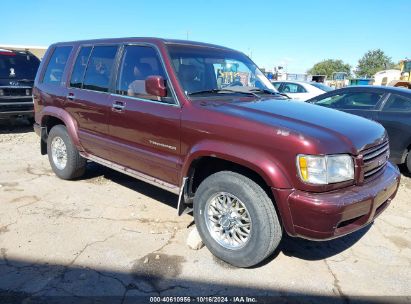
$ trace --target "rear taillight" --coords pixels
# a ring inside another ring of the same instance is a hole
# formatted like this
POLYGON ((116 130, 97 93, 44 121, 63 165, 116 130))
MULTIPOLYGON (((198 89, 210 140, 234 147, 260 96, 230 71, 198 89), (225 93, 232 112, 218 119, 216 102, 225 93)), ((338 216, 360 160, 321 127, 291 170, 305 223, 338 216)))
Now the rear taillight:
POLYGON ((9 51, 0 51, 0 55, 12 56, 16 56, 17 55, 13 52, 9 51))

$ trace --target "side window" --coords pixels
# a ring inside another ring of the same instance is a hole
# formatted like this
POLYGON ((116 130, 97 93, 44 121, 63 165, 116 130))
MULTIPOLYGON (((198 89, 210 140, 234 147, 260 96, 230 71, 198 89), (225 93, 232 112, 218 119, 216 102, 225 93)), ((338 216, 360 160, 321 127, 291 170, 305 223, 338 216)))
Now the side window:
POLYGON ((284 83, 282 90, 283 93, 305 93, 306 91, 301 85, 293 83, 284 83))
POLYGON ((338 94, 330 96, 322 99, 318 99, 313 103, 323 106, 333 108, 338 108, 339 102, 344 96, 344 94, 338 94))
POLYGON ((93 48, 93 49, 89 59, 84 79, 83 88, 86 89, 103 92, 108 92, 110 80, 110 77, 114 62, 114 60, 117 50, 118 46, 97 46, 93 48))
POLYGON ((317 101, 316 104, 328 107, 340 109, 349 109, 366 110, 370 110, 374 108, 382 97, 382 94, 375 93, 361 92, 352 92, 354 93, 336 94, 328 97, 317 101))
POLYGON ((164 102, 173 103, 169 89, 167 89, 167 97, 160 98, 156 96, 148 95, 145 89, 145 83, 148 76, 159 76, 163 77, 167 85, 167 79, 159 58, 156 52, 152 47, 144 46, 126 46, 119 71, 116 89, 117 94, 164 102))
POLYGON ((274 87, 275 87, 278 91, 281 84, 280 82, 276 82, 272 83, 274 87))
POLYGON ((70 87, 72 87, 81 88, 82 86, 83 78, 86 68, 89 56, 92 48, 90 47, 82 47, 78 55, 71 75, 70 82, 70 87))
POLYGON ((395 95, 391 95, 387 101, 384 107, 384 111, 396 112, 400 111, 401 112, 410 112, 411 110, 411 98, 408 98, 403 96, 395 95))
POLYGON ((60 47, 56 47, 54 50, 46 69, 42 82, 46 84, 54 84, 58 85, 61 83, 64 70, 70 53, 72 49, 72 46, 62 46, 60 47))
POLYGON ((350 109, 369 110, 374 109, 377 104, 381 98, 383 94, 364 92, 356 92, 354 93, 350 93, 346 94, 342 100, 342 108, 346 109, 350 109))
POLYGON ((297 84, 297 93, 306 93, 307 92, 305 88, 302 86, 297 84))

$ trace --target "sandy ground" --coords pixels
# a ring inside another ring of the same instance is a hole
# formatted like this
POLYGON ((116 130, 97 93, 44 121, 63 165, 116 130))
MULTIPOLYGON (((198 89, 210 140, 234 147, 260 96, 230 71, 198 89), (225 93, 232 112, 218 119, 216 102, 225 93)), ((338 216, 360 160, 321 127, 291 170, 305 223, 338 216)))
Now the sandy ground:
MULTIPOLYGON (((51 170, 46 156, 40 156, 39 140, 28 125, 21 123, 13 127, 0 126, 0 298, 14 296, 20 299, 32 299, 36 296, 112 296, 110 303, 131 303, 140 296, 185 296, 206 295, 229 296, 272 296, 282 300, 289 296, 308 295, 326 301, 348 302, 357 296, 411 296, 411 208, 411 180, 404 172, 398 195, 387 210, 369 227, 348 236, 328 242, 314 242, 286 237, 275 254, 262 265, 249 269, 236 269, 213 257, 205 247, 197 251, 191 250, 185 244, 194 220, 190 215, 176 217, 177 196, 90 162, 86 177, 76 181, 64 181, 57 178, 51 170)), ((395 300, 411 301, 411 297, 388 299, 395 300)))

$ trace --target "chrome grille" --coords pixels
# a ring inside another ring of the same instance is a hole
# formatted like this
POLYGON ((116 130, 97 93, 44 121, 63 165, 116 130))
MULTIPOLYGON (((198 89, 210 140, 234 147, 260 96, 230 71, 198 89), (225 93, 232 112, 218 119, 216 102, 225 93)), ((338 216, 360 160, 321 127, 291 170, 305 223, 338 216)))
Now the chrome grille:
POLYGON ((389 156, 389 145, 388 141, 384 142, 384 143, 372 148, 365 150, 362 152, 364 164, 363 167, 364 176, 364 180, 367 180, 378 174, 385 166, 388 160, 389 156))

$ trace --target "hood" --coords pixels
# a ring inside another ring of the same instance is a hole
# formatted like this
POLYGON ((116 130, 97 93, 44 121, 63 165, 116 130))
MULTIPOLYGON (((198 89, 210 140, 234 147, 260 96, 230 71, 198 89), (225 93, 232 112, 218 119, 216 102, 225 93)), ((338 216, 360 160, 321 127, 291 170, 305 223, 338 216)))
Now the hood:
MULTIPOLYGON (((335 110, 303 102, 287 101, 272 99, 265 99, 265 100, 234 102, 212 103, 216 111, 224 112, 227 114, 238 116, 261 123, 272 126, 280 132, 284 130, 293 132, 299 135, 331 148, 339 149, 342 141, 349 152, 355 154, 362 150, 376 145, 383 142, 387 136, 384 127, 378 123, 372 121, 358 116, 335 110)), ((336 150, 330 153, 340 153, 345 152, 336 150)))

